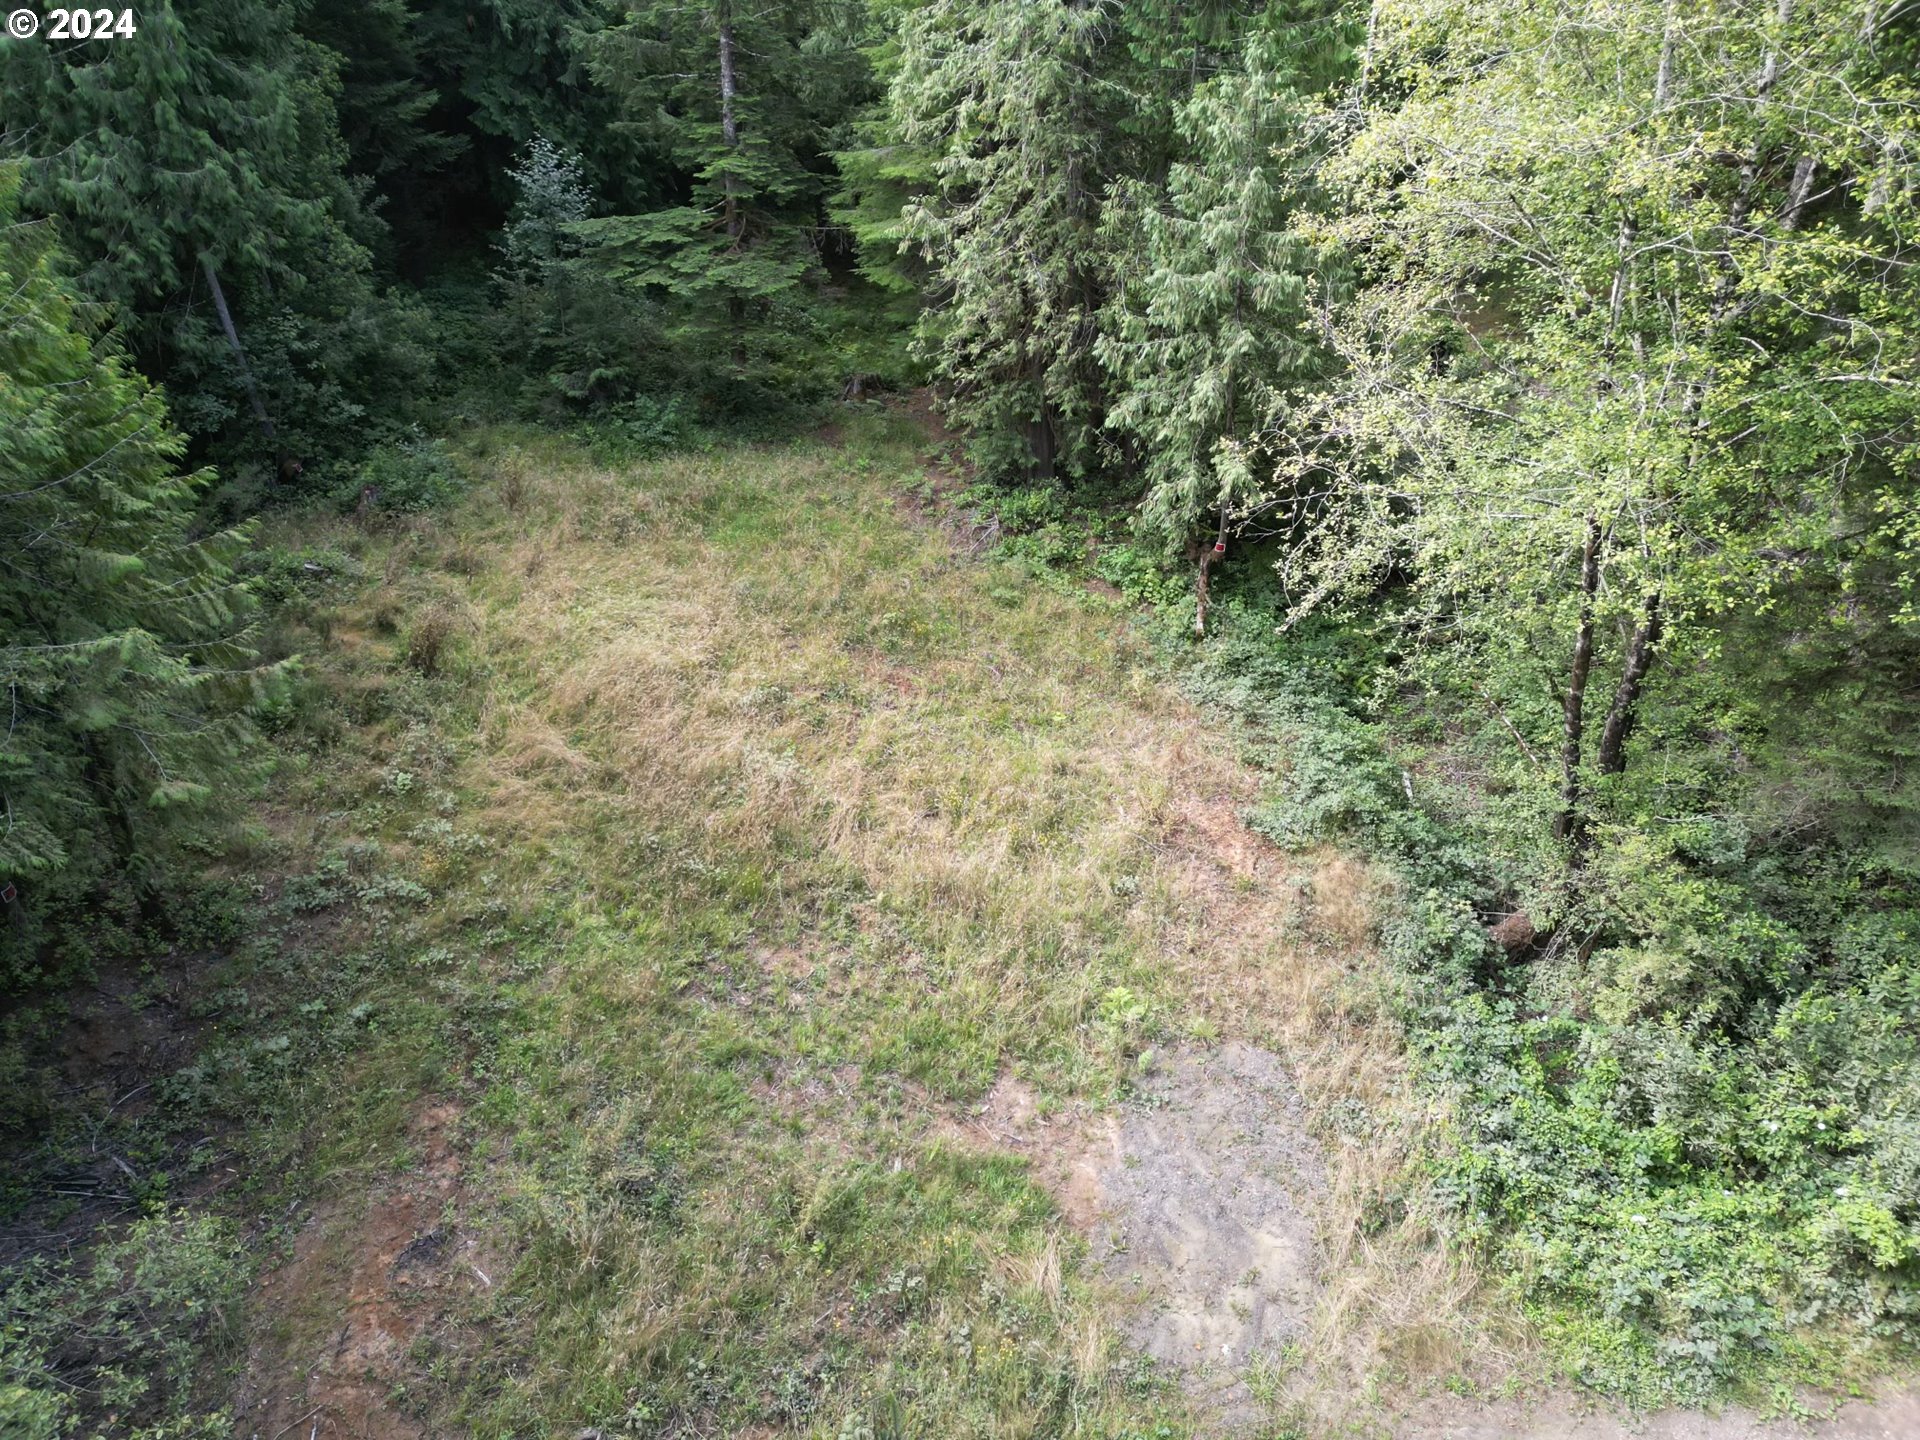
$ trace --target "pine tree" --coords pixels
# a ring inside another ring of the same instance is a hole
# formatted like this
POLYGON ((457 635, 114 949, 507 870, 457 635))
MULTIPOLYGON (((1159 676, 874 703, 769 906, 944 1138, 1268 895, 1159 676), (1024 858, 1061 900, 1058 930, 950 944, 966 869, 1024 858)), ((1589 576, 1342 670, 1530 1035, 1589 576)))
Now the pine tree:
POLYGON ((593 49, 593 74, 621 97, 633 122, 674 176, 674 202, 637 213, 591 220, 576 229, 600 264, 633 285, 675 302, 674 338, 681 351, 745 379, 765 374, 781 357, 780 307, 802 296, 819 267, 818 239, 830 179, 820 162, 833 143, 830 127, 859 97, 866 83, 859 9, 828 3, 756 8, 726 0, 701 4, 653 3, 630 6, 625 22, 599 35, 593 49))
POLYGON ((1143 237, 1109 208, 1134 213, 1159 192, 1187 137, 1174 118, 1195 88, 1238 62, 1242 38, 1264 9, 1245 0, 1117 5, 1098 0, 972 0, 961 4, 912 4, 899 16, 897 45, 883 56, 890 79, 884 131, 847 159, 864 191, 852 216, 870 247, 892 241, 923 278, 928 307, 920 326, 920 352, 949 392, 949 412, 974 432, 977 458, 990 474, 1048 480, 1088 475, 1101 466, 1106 412, 1130 377, 1114 375, 1096 348, 1102 316, 1122 278, 1143 265, 1143 237), (896 197, 904 203, 900 218, 889 218, 877 202, 896 197))
POLYGON ((1307 326, 1314 255, 1288 227, 1292 213, 1306 198, 1312 154, 1308 99, 1337 83, 1349 55, 1342 7, 1318 3, 1285 20, 1274 6, 1231 67, 1200 84, 1176 111, 1177 155, 1160 194, 1142 182, 1122 182, 1109 201, 1108 224, 1122 268, 1099 348, 1116 396, 1108 425, 1132 438, 1148 481, 1139 514, 1142 527, 1172 552, 1188 545, 1204 520, 1213 532, 1200 561, 1198 625, 1204 630, 1207 568, 1239 519, 1272 498, 1256 440, 1278 391, 1306 380, 1325 355, 1307 326))
POLYGON ((618 208, 636 208, 661 202, 663 178, 658 158, 624 121, 619 94, 592 78, 589 63, 606 28, 623 14, 617 0, 415 0, 419 8, 411 26, 418 38, 419 74, 438 99, 428 119, 469 143, 420 201, 444 233, 440 243, 468 244, 475 225, 493 223, 516 199, 510 175, 515 156, 537 136, 583 157, 585 184, 618 208))
MULTIPOLYGON (((93 327, 58 271, 49 225, 16 220, 18 170, 0 170, 0 396, 0 711, 0 883, 17 885, 31 913, 119 874, 152 875, 177 817, 202 807, 247 748, 246 705, 273 685, 277 672, 259 667, 247 643, 248 596, 231 569, 246 537, 238 530, 193 537, 194 504, 211 475, 178 471, 183 442, 169 424, 159 395, 93 327)), ((26 959, 15 933, 0 980, 16 978, 26 959)))
POLYGON ((502 262, 493 273, 500 300, 493 323, 500 348, 516 356, 535 379, 525 396, 531 410, 549 411, 570 405, 618 403, 664 387, 664 345, 656 307, 642 294, 583 257, 578 230, 595 205, 582 155, 538 137, 527 146, 510 172, 518 192, 498 247, 502 262))
POLYGON ((908 210, 935 189, 937 154, 927 146, 908 143, 899 133, 886 95, 904 65, 899 26, 918 0, 873 0, 875 35, 865 55, 880 94, 846 122, 844 144, 831 155, 839 181, 831 197, 831 218, 846 234, 858 275, 872 288, 864 303, 873 327, 885 337, 875 367, 902 374, 912 368, 906 343, 920 318, 922 298, 930 282, 929 272, 907 242, 908 210))
POLYGON ((367 245, 379 232, 345 173, 346 151, 337 123, 338 57, 295 31, 296 8, 285 0, 171 0, 141 11, 136 42, 59 47, 41 44, 0 46, 0 148, 26 156, 23 211, 60 217, 85 297, 111 303, 135 360, 170 386, 178 418, 194 434, 213 434, 232 424, 256 434, 230 437, 241 452, 280 463, 351 443, 368 399, 391 387, 395 357, 378 332, 367 245))
POLYGON ((376 208, 393 243, 390 248, 409 258, 426 248, 444 217, 440 212, 446 190, 445 172, 469 150, 470 136, 449 130, 441 92, 433 82, 437 68, 428 50, 423 17, 411 0, 332 0, 329 4, 304 7, 297 19, 303 35, 340 57, 338 120, 349 172, 370 184, 369 208, 376 208))
POLYGON ((1094 347, 1107 258, 1099 226, 1100 197, 1112 162, 1109 143, 1129 99, 1107 74, 1116 6, 1101 0, 964 0, 923 6, 902 17, 900 66, 889 88, 889 108, 899 141, 934 157, 932 188, 906 208, 904 238, 932 275, 920 337, 921 353, 948 390, 949 414, 974 433, 976 458, 990 474, 1052 480, 1090 472, 1106 402, 1094 347))

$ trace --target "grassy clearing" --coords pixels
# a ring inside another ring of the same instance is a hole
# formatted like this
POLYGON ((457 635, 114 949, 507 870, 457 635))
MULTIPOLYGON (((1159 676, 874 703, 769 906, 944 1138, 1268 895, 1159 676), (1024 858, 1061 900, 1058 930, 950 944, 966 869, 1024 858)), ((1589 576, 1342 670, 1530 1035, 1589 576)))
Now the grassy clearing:
MULTIPOLYGON (((1258 788, 1236 737, 1177 697, 1115 607, 966 555, 907 498, 925 479, 916 431, 870 418, 845 443, 728 450, 613 471, 551 436, 481 435, 463 459, 480 480, 460 512, 373 534, 316 522, 278 538, 317 573, 344 577, 289 605, 287 642, 321 656, 304 717, 294 717, 262 854, 307 870, 275 900, 315 956, 370 955, 332 1013, 365 1007, 346 1058, 307 1070, 284 1114, 310 1138, 333 1234, 364 1226, 379 1174, 405 1168, 410 1120, 431 1099, 458 1105, 462 1182, 447 1200, 450 1224, 486 1237, 500 1274, 412 1338, 400 1409, 493 1436, 577 1433, 1173 1435, 1195 1424, 1177 1388, 1117 1342, 1115 1300, 1079 1262, 1084 1248, 1021 1159, 955 1142, 952 1118, 1007 1072, 1034 1087, 1044 1107, 1117 1104, 1154 1048, 1232 1036, 1277 1048, 1292 1064, 1327 1137, 1332 1188, 1321 1223, 1328 1283, 1306 1343, 1260 1367, 1275 1434, 1308 1418, 1362 1420, 1383 1387, 1498 1379, 1517 1356, 1489 1340, 1471 1269, 1451 1247, 1409 1164, 1428 1117, 1410 1091, 1369 932, 1390 896, 1366 868, 1332 855, 1286 858, 1235 818, 1258 788)), ((300 1304, 284 1297, 268 1353, 298 1349, 300 1304)), ((317 1266, 322 1292, 352 1267, 317 1266)))

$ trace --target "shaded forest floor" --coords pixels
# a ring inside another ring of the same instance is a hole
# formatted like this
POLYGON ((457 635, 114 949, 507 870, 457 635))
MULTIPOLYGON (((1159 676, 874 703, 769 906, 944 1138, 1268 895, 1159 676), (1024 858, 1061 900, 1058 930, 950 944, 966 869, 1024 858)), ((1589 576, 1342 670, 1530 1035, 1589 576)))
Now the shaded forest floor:
MULTIPOLYGON (((261 1262, 237 1374, 236 1433, 250 1437, 491 1436, 1362 1435, 1611 1437, 1632 1427, 1565 1399, 1529 1400, 1552 1376, 1516 1315, 1453 1239, 1416 1159, 1444 1110, 1412 1087, 1372 931, 1392 891, 1352 856, 1281 853, 1237 818, 1265 781, 1242 734, 1183 700, 1117 600, 1044 582, 996 558, 940 499, 939 457, 910 418, 867 414, 816 440, 611 467, 551 436, 479 435, 463 455, 480 482, 460 511, 374 530, 315 520, 286 530, 286 644, 307 653, 313 680, 232 881, 252 889, 256 928, 195 1007, 210 1038, 168 1103, 225 1116, 228 1161, 202 1187, 275 1223, 253 1231, 261 1262)), ((1911 1434, 1920 1408, 1902 1398, 1822 1424, 1834 1436, 1911 1434)), ((1753 1420, 1657 1416, 1650 1435, 1746 1437, 1753 1420)))

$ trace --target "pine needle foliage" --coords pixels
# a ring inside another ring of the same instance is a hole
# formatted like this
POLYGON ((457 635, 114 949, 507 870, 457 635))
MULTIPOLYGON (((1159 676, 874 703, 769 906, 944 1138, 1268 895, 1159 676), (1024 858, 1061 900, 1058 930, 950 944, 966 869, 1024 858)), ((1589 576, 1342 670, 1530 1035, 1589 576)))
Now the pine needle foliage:
POLYGON ((1125 179, 1114 186, 1107 221, 1118 258, 1118 279, 1097 349, 1116 395, 1107 424, 1127 436, 1147 480, 1138 515, 1145 530, 1171 552, 1187 541, 1203 518, 1215 518, 1222 540, 1242 510, 1271 498, 1253 479, 1260 462, 1258 437, 1279 392, 1326 370, 1328 357, 1309 323, 1310 301, 1326 291, 1318 255, 1289 225, 1294 211, 1312 200, 1309 175, 1323 132, 1312 102, 1349 70, 1354 52, 1343 6, 1270 7, 1235 57, 1180 102, 1174 121, 1178 155, 1161 184, 1125 179))
POLYGON ((670 338, 688 359, 749 382, 777 378, 795 358, 793 332, 807 328, 799 309, 822 281, 821 230, 831 178, 816 168, 816 159, 833 147, 832 127, 862 99, 867 81, 859 8, 828 1, 766 8, 712 0, 704 4, 636 4, 594 40, 592 72, 620 98, 634 133, 643 137, 667 172, 669 203, 639 212, 588 220, 574 228, 591 257, 611 274, 674 307, 670 338))
POLYGON ((364 203, 365 186, 347 175, 349 148, 340 130, 341 57, 298 30, 299 7, 281 0, 170 0, 138 12, 138 34, 130 41, 0 46, 0 152, 23 160, 22 214, 59 218, 82 296, 112 305, 127 347, 144 372, 169 384, 175 420, 192 435, 218 439, 221 456, 267 465, 350 449, 374 405, 392 403, 420 362, 403 334, 380 314, 369 248, 384 232, 364 203), (230 311, 239 343, 226 336, 221 303, 230 311))
POLYGON ((977 459, 991 475, 1052 480, 1090 473, 1107 403, 1094 351, 1107 259, 1099 222, 1100 193, 1111 170, 1109 145, 1130 99, 1111 71, 1119 6, 1063 0, 967 0, 921 7, 902 17, 901 63, 890 88, 889 106, 904 144, 933 156, 933 185, 905 211, 904 242, 935 276, 919 338, 923 359, 950 390, 950 415, 975 433, 977 459))
MULTIPOLYGON (((59 279, 49 226, 16 219, 17 170, 0 175, 0 471, 0 882, 16 885, 28 917, 101 884, 153 879, 183 821, 202 810, 248 755, 248 708, 274 691, 281 671, 260 665, 248 643, 249 595, 232 572, 245 532, 192 533, 195 502, 212 476, 178 469, 184 442, 169 425, 159 393, 137 375, 59 279)), ((15 926, 1 942, 0 985, 31 974, 33 929, 15 926)))

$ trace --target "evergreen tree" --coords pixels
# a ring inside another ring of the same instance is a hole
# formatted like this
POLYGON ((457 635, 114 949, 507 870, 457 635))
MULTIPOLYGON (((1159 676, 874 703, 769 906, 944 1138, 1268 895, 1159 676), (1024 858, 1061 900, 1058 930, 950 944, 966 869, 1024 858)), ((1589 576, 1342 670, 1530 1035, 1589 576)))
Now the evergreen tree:
POLYGON ((435 200, 455 241, 470 240, 475 228, 495 225, 515 198, 509 171, 519 150, 538 136, 582 156, 585 182, 597 194, 627 206, 654 203, 660 196, 656 159, 623 123, 618 95, 593 80, 589 63, 604 29, 622 14, 617 0, 418 0, 417 32, 422 76, 440 97, 429 122, 471 142, 446 177, 446 188, 435 200))
MULTIPOLYGON (((929 147, 907 143, 900 135, 884 93, 851 118, 847 131, 851 144, 832 155, 840 182, 832 197, 834 220, 845 227, 856 246, 859 271, 888 296, 911 297, 912 305, 906 324, 913 324, 926 274, 907 248, 906 209, 934 188, 936 155, 929 147)), ((875 0, 876 37, 865 53, 877 85, 889 90, 905 64, 900 38, 901 20, 915 8, 918 0, 875 0)))
POLYGON ((1108 219, 1121 271, 1098 353, 1110 372, 1115 399, 1108 424, 1133 439, 1148 481, 1140 510, 1140 525, 1171 551, 1189 544, 1197 527, 1210 518, 1213 533, 1200 562, 1199 625, 1204 629, 1207 568, 1239 518, 1272 498, 1256 439, 1279 389, 1305 381, 1324 354, 1306 325, 1313 255, 1289 229, 1290 214, 1303 201, 1311 163, 1308 98, 1335 85, 1350 54, 1341 7, 1313 3, 1300 15, 1272 14, 1247 40, 1239 64, 1201 83, 1177 109, 1178 154, 1160 194, 1143 182, 1121 181, 1110 198, 1108 219))
POLYGON ((1110 142, 1129 97, 1110 77, 1115 6, 1103 0, 964 0, 920 6, 901 19, 901 61, 889 89, 889 109, 900 141, 934 157, 932 186, 905 211, 904 239, 933 275, 920 340, 923 357, 948 390, 949 414, 974 433, 977 459, 990 474, 1052 479, 1091 470, 1107 397, 1093 349, 1108 259, 1099 226, 1101 193, 1111 168, 1110 142))
POLYGON ((282 463, 352 446, 370 401, 395 388, 395 371, 412 363, 376 313, 367 243, 379 233, 345 172, 346 153, 337 122, 338 57, 296 32, 296 8, 284 0, 171 0, 141 12, 135 41, 66 46, 13 44, 0 50, 0 139, 28 159, 22 203, 27 213, 58 215, 79 266, 78 285, 87 298, 111 302, 137 361, 169 385, 187 429, 206 436, 235 425, 255 433, 229 435, 229 451, 282 463))
POLYGON ((340 57, 340 77, 337 110, 349 173, 371 184, 369 208, 377 210, 393 243, 390 248, 412 258, 425 249, 444 220, 445 172, 469 150, 471 136, 444 129, 443 95, 436 85, 437 69, 430 58, 423 15, 412 0, 336 0, 330 4, 304 6, 298 17, 301 33, 340 57))
POLYGON ((511 171, 518 193, 499 245, 502 262, 493 275, 501 297, 495 324, 504 351, 518 357, 535 378, 524 397, 531 411, 541 413, 569 404, 601 405, 629 400, 645 390, 667 388, 658 315, 646 297, 582 256, 578 229, 595 205, 581 155, 537 137, 511 171))
POLYGON ((1097 468, 1106 412, 1130 377, 1112 375, 1097 348, 1102 316, 1123 276, 1148 265, 1131 217, 1156 197, 1188 136, 1173 119, 1194 89, 1237 64, 1243 37, 1263 7, 1234 0, 1195 5, 1062 0, 1033 4, 972 0, 962 4, 918 4, 900 13, 897 48, 888 52, 887 133, 847 158, 865 188, 854 219, 869 246, 892 240, 925 276, 927 311, 920 325, 920 352, 949 392, 949 411, 975 433, 977 457, 991 474, 1048 479, 1086 475, 1097 468), (875 198, 892 195, 906 202, 898 221, 878 210, 875 198))
POLYGON ((912 369, 907 343, 918 322, 930 274, 908 243, 907 212, 935 188, 937 154, 925 145, 910 144, 899 135, 887 96, 904 62, 899 33, 902 20, 919 0, 876 0, 872 7, 875 33, 865 55, 880 93, 844 125, 845 142, 832 156, 839 182, 831 197, 831 216, 848 238, 858 276, 872 288, 864 303, 873 329, 881 335, 872 366, 898 375, 912 369))
MULTIPOLYGON (((246 750, 245 705, 273 681, 246 645, 247 596, 230 569, 245 536, 234 531, 192 536, 195 502, 210 475, 179 472, 183 441, 169 426, 160 397, 94 329, 57 271, 49 225, 16 220, 17 170, 0 170, 0 397, 0 708, 0 885, 16 884, 31 915, 98 883, 152 874, 176 817, 202 805, 246 750)), ((32 935, 9 932, 0 981, 17 981, 29 964, 32 935)))
POLYGON ((782 359, 782 332, 794 327, 786 308, 820 272, 819 238, 831 176, 822 163, 834 140, 832 126, 856 104, 866 84, 860 8, 830 2, 755 8, 724 0, 692 5, 671 1, 630 6, 624 22, 599 35, 593 49, 594 74, 623 100, 633 124, 669 169, 675 204, 586 222, 576 230, 610 273, 674 303, 673 340, 686 356, 717 360, 736 377, 767 377, 782 359))

